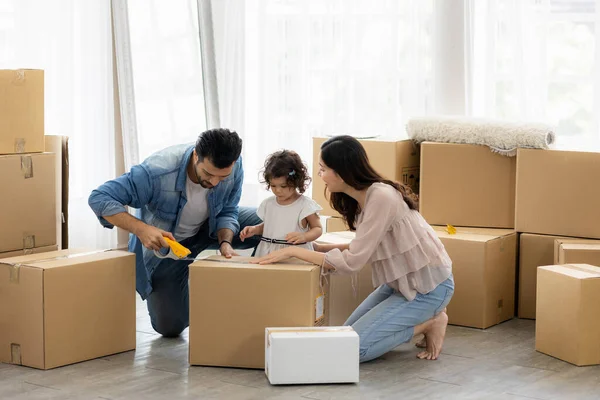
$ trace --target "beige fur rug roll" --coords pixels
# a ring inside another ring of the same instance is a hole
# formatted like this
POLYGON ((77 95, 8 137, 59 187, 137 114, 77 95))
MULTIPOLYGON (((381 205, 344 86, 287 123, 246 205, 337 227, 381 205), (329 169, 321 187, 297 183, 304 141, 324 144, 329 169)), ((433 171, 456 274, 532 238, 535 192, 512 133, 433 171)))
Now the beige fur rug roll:
POLYGON ((523 123, 498 120, 462 117, 444 116, 417 117, 409 120, 406 126, 409 137, 418 143, 426 141, 452 143, 484 145, 489 146, 492 151, 508 156, 515 156, 518 148, 528 148, 549 149, 555 140, 555 134, 549 125, 537 123, 523 123))

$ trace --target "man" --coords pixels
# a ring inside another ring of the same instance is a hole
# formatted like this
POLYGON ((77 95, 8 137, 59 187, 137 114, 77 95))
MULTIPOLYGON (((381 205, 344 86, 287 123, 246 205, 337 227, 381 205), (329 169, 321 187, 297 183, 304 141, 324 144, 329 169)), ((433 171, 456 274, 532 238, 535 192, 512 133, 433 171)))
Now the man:
POLYGON ((249 248, 258 245, 258 239, 241 243, 237 233, 246 226, 253 226, 261 222, 253 208, 238 208, 244 176, 241 157, 242 141, 237 133, 224 129, 214 129, 201 133, 195 145, 177 145, 156 153, 120 177, 107 182, 92 192, 89 198, 89 204, 103 226, 108 228, 119 227, 130 232, 129 250, 136 254, 136 286, 141 297, 146 300, 152 325, 157 332, 167 337, 177 337, 189 324, 188 261, 156 257, 154 250, 166 254, 168 245, 163 237, 179 241, 192 251, 190 258, 194 258, 205 249, 218 249, 226 258, 236 255, 232 247, 249 248), (137 209, 137 218, 127 213, 125 205, 137 209))

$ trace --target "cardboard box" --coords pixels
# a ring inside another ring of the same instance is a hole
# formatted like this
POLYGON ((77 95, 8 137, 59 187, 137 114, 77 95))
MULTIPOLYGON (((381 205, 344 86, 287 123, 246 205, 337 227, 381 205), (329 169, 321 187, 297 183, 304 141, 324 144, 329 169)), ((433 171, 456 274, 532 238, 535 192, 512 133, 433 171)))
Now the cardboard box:
MULTIPOLYGON (((364 147, 370 162, 374 169, 384 177, 388 179, 398 181, 407 184, 418 194, 419 188, 419 154, 418 149, 412 140, 401 140, 380 138, 378 139, 359 139, 360 142, 364 147)), ((321 145, 329 138, 323 138, 315 137, 313 140, 313 170, 312 197, 323 209, 320 214, 326 216, 341 216, 329 205, 329 195, 325 193, 325 185, 318 175, 319 167, 321 145)))
POLYGON ((421 144, 421 167, 420 212, 429 224, 495 228, 514 228, 516 157, 507 157, 494 153, 486 146, 426 142, 421 144))
POLYGON ((517 234, 511 230, 472 228, 457 228, 456 234, 449 234, 444 227, 433 227, 453 262, 453 272, 456 289, 448 307, 448 315, 450 324, 484 329, 513 318, 514 312, 516 263, 517 259, 517 234))
POLYGON ((518 305, 518 318, 536 319, 536 294, 537 268, 540 266, 550 265, 554 263, 554 244, 556 239, 563 238, 559 236, 554 236, 531 234, 520 234, 519 263, 518 305))
POLYGON ((266 349, 265 360, 265 372, 271 384, 312 384, 335 383, 359 383, 359 335, 350 327, 327 327, 325 328, 267 328, 265 334, 266 349))
POLYGON ((36 70, 18 69, 20 70, 0 70, 0 154, 31 153, 44 152, 44 71, 36 70))
POLYGON ((553 263, 542 264, 545 265, 550 265, 571 264, 575 263, 576 264, 580 263, 591 264, 586 262, 564 262, 564 257, 562 263, 560 256, 561 249, 563 245, 570 244, 590 244, 594 245, 596 244, 600 244, 600 240, 594 239, 575 238, 567 237, 557 237, 554 241, 554 254, 553 263))
POLYGON ((56 205, 57 243, 58 247, 64 249, 68 248, 68 209, 69 187, 69 171, 68 148, 68 136, 45 135, 45 150, 55 154, 56 198, 56 205))
POLYGON ((558 246, 558 250, 556 256, 558 262, 555 264, 587 264, 600 267, 600 244, 598 241, 595 243, 580 243, 572 242, 562 243, 558 246))
POLYGON ((10 258, 0 260, 0 361, 42 369, 49 369, 134 349, 136 344, 135 254, 121 251, 75 250, 58 251, 10 258))
POLYGON ((348 231, 349 229, 343 218, 339 217, 328 217, 326 221, 326 227, 325 232, 329 233, 338 232, 348 231))
POLYGON ((36 254, 49 252, 58 250, 58 245, 52 245, 50 246, 41 247, 30 249, 24 249, 15 251, 7 252, 0 253, 0 259, 5 258, 23 256, 31 254, 36 254))
POLYGON ((4 252, 56 245, 56 206, 55 155, 51 153, 37 153, 35 154, 13 155, 0 156, 0 186, 3 190, 0 199, 0 220, 3 227, 10 227, 10 229, 0 229, 0 252, 4 252))
POLYGON ((249 264, 250 258, 237 257, 232 260, 214 256, 192 263, 189 268, 190 314, 189 347, 189 362, 193 365, 255 368, 264 369, 265 353, 265 329, 272 326, 283 327, 307 327, 324 325, 326 320, 325 291, 321 286, 320 266, 304 263, 300 261, 268 265, 249 264))
POLYGON ((597 183, 600 179, 600 153, 576 152, 568 151, 519 149, 517 156, 516 226, 519 232, 537 233, 600 239, 600 209, 598 205, 600 201, 600 187, 597 183))
POLYGON ((598 319, 598 306, 600 302, 600 268, 584 264, 568 264, 566 265, 543 266, 538 268, 538 277, 536 335, 536 350, 549 355, 579 366, 600 364, 600 319, 598 319))
MULTIPOLYGON (((343 325, 354 311, 374 290, 372 278, 372 268, 370 264, 366 264, 354 278, 354 288, 353 285, 353 277, 349 275, 329 275, 329 285, 326 300, 326 307, 328 311, 328 316, 327 325, 332 326, 339 326, 343 325)), ((317 241, 318 243, 329 244, 348 244, 355 236, 355 232, 343 231, 322 235, 317 241)))

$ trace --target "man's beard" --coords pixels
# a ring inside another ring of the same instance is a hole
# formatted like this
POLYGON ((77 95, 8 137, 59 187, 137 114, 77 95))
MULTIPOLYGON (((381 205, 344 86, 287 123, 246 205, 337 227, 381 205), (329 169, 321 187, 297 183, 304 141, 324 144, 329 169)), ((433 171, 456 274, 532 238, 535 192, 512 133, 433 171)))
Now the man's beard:
POLYGON ((215 186, 208 181, 204 180, 199 182, 202 187, 208 189, 210 189, 214 187, 215 186))

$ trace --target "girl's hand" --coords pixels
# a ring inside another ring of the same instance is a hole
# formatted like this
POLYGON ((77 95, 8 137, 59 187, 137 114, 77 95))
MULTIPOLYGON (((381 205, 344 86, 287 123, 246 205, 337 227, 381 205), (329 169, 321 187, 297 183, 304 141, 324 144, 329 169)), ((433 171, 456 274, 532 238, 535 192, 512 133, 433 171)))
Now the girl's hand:
POLYGON ((258 264, 262 265, 275 263, 289 258, 293 257, 293 248, 288 247, 280 249, 262 257, 253 259, 251 262, 253 264, 258 264))
POLYGON ((256 227, 254 226, 246 226, 240 233, 240 235, 239 235, 242 242, 247 238, 251 237, 256 235, 256 227))
POLYGON ((301 232, 291 232, 286 235, 285 240, 290 244, 296 244, 305 243, 307 242, 305 234, 301 232))
POLYGON ((317 252, 321 252, 321 253, 325 252, 322 245, 318 243, 314 242, 313 243, 313 250, 317 252))

